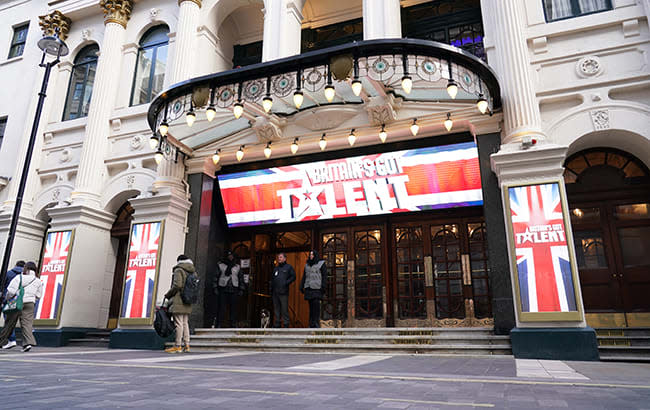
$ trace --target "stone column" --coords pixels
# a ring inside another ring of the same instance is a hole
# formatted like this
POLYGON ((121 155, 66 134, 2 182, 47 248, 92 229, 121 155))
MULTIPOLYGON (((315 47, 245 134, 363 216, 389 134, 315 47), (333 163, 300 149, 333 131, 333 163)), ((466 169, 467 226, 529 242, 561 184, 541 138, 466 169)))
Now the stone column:
POLYGON ((173 84, 191 78, 193 74, 195 66, 196 44, 197 30, 200 18, 201 0, 178 0, 179 8, 179 14, 175 42, 175 50, 170 69, 167 71, 170 75, 169 84, 173 84))
POLYGON ((399 0, 385 0, 381 1, 371 0, 363 0, 363 36, 364 40, 388 38, 402 38, 401 27, 401 21, 400 4, 399 0))
POLYGON ((106 176, 106 170, 104 162, 110 131, 109 123, 111 112, 115 105, 117 93, 120 86, 119 81, 120 71, 115 69, 121 65, 121 48, 124 42, 126 25, 130 17, 133 5, 132 0, 101 0, 100 4, 105 16, 105 30, 100 51, 89 111, 83 147, 77 173, 75 191, 70 195, 74 204, 85 205, 100 209, 100 195, 106 176))
POLYGON ((515 0, 483 1, 482 11, 492 15, 485 18, 494 22, 493 31, 496 60, 495 65, 499 70, 498 74, 501 87, 501 92, 504 108, 504 132, 502 138, 504 144, 521 141, 522 137, 529 136, 538 140, 543 140, 545 136, 541 126, 541 118, 534 85, 530 73, 531 68, 527 43, 524 33, 523 26, 526 21, 522 12, 523 2, 515 0))
POLYGON ((301 13, 304 4, 304 0, 264 0, 264 26, 262 60, 264 62, 290 56, 300 54, 301 50, 301 24, 303 17, 301 13))

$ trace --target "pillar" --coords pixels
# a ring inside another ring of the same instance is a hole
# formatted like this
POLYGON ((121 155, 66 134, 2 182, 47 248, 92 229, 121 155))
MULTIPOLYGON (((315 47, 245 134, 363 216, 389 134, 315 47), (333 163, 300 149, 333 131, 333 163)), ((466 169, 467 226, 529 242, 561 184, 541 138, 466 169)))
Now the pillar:
POLYGON ((171 62, 171 66, 168 72, 170 76, 169 80, 169 84, 174 84, 178 82, 192 78, 196 62, 194 56, 196 55, 197 29, 199 24, 201 4, 201 0, 179 0, 179 14, 175 42, 175 49, 174 56, 171 62))
POLYGON ((399 0, 385 0, 381 1, 371 0, 363 0, 363 36, 364 40, 391 38, 402 38, 401 27, 401 12, 399 0))
POLYGON ((76 180, 76 185, 71 197, 74 204, 84 205, 100 209, 100 196, 103 184, 107 176, 104 159, 108 145, 108 139, 110 132, 110 115, 116 101, 117 92, 120 87, 119 80, 120 71, 114 68, 121 66, 122 53, 121 48, 124 43, 126 28, 133 6, 132 0, 104 0, 99 3, 105 15, 105 29, 99 55, 83 145, 76 180))
POLYGON ((301 54, 301 26, 303 17, 301 13, 305 0, 264 0, 264 29, 263 38, 262 61, 264 62, 290 56, 301 54))
POLYGON ((518 358, 576 360, 598 360, 598 349, 594 330, 586 326, 575 258, 573 239, 563 178, 563 165, 568 148, 547 142, 542 126, 534 85, 531 79, 529 52, 524 30, 523 3, 517 0, 482 1, 485 20, 492 22, 495 60, 502 91, 504 118, 501 149, 490 156, 491 166, 498 180, 504 212, 509 265, 516 326, 510 333, 513 353, 518 358), (517 217, 521 220, 515 226, 511 208, 511 187, 533 186, 522 189, 517 217), (535 186, 556 186, 558 191, 545 194, 535 186), (527 237, 517 234, 525 225, 527 234, 531 228, 533 235, 527 237), (561 305, 564 299, 568 306, 554 306, 555 301, 561 305), (553 230, 553 237, 540 234, 553 230), (526 218, 527 212, 540 214, 526 218), (559 208, 552 202, 559 199, 559 208))

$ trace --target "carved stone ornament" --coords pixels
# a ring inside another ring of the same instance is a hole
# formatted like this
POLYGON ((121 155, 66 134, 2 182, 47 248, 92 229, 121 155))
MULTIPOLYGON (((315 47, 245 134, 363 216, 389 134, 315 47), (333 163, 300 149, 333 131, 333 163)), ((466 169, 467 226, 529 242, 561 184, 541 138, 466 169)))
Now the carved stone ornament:
POLYGON ((265 117, 256 117, 252 127, 258 137, 259 141, 275 141, 281 139, 282 136, 280 128, 278 125, 270 121, 265 117))
POLYGON ((152 21, 157 19, 160 14, 161 10, 162 9, 156 8, 151 8, 149 11, 149 17, 152 21))
POLYGON ((126 178, 127 187, 130 188, 132 188, 135 183, 135 176, 133 175, 128 175, 126 178))
POLYGON ((395 110, 395 102, 393 96, 384 97, 378 96, 376 97, 371 97, 370 101, 367 107, 368 116, 371 124, 374 125, 388 124, 392 122, 397 118, 397 114, 395 110))
POLYGON ((52 201, 58 202, 60 197, 60 189, 56 188, 58 189, 53 190, 52 193, 52 201))
POLYGON ((603 66, 599 58, 595 56, 587 56, 579 60, 576 67, 577 74, 581 77, 586 78, 595 76, 601 73, 603 69, 603 66))
POLYGON ((86 41, 90 39, 92 35, 92 29, 90 28, 86 28, 82 30, 81 33, 82 40, 86 41))
POLYGON ((49 14, 39 16, 39 25, 42 30, 44 35, 51 36, 55 34, 57 27, 59 30, 58 35, 61 40, 65 41, 68 35, 71 23, 71 19, 65 16, 64 14, 57 10, 55 10, 49 14))
POLYGON ((202 4, 201 0, 178 0, 178 4, 180 7, 181 3, 188 1, 192 2, 198 5, 199 8, 201 8, 202 4))
POLYGON ((104 14, 105 19, 104 24, 115 23, 122 25, 125 29, 129 19, 130 19, 133 6, 133 0, 100 0, 99 4, 104 14))
POLYGON ((602 130, 609 129, 610 127, 609 111, 606 109, 602 109, 600 110, 594 110, 590 112, 591 117, 593 125, 595 130, 602 130))
POLYGON ((131 150, 137 150, 141 148, 143 146, 144 140, 143 136, 139 135, 137 135, 132 138, 130 142, 130 146, 131 150))
POLYGON ((66 149, 65 149, 61 151, 61 154, 59 160, 60 163, 65 163, 70 161, 72 156, 70 150, 66 149))

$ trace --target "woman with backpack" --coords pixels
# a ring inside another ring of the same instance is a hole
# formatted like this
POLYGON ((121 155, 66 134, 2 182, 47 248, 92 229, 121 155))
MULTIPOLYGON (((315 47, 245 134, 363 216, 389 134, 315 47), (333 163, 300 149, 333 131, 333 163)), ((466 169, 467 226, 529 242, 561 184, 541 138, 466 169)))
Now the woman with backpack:
POLYGON ((34 309, 36 300, 41 299, 43 283, 36 275, 37 268, 35 263, 31 261, 26 263, 22 273, 14 277, 9 284, 6 297, 8 302, 16 296, 20 297, 20 290, 23 289, 22 302, 22 309, 9 311, 5 323, 4 327, 0 333, 0 346, 7 344, 9 336, 11 335, 15 328, 19 319, 21 323, 23 352, 29 352, 33 346, 37 344, 33 334, 34 309))
POLYGON ((172 285, 169 291, 165 294, 165 298, 171 300, 171 306, 169 310, 172 313, 175 325, 175 345, 165 350, 168 353, 173 353, 190 352, 190 347, 189 343, 190 339, 189 318, 192 311, 192 307, 191 303, 185 304, 182 297, 182 294, 186 284, 187 277, 195 272, 195 268, 192 261, 186 255, 180 254, 177 259, 177 264, 173 267, 172 285))

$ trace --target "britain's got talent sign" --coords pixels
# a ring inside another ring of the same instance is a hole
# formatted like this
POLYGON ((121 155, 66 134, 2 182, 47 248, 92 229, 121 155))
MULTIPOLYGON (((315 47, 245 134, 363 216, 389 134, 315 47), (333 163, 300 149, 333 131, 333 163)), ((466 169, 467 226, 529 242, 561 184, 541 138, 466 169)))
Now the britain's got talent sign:
POLYGON ((69 262, 74 235, 72 230, 48 232, 46 238, 45 246, 42 258, 42 266, 40 272, 40 278, 43 283, 43 290, 41 299, 36 302, 34 319, 36 325, 58 325, 62 306, 69 262))
POLYGON ((579 288, 574 263, 575 258, 572 247, 572 239, 566 228, 567 222, 559 184, 554 182, 522 186, 512 186, 507 188, 507 204, 509 208, 511 252, 516 268, 515 286, 518 297, 516 303, 521 321, 575 321, 582 320, 581 304, 575 289, 579 288))
POLYGON ((248 225, 281 223, 426 210, 449 207, 482 205, 481 182, 477 148, 473 142, 376 154, 285 166, 274 168, 219 175, 219 183, 229 227, 248 225))
POLYGON ((148 323, 152 316, 157 278, 163 226, 162 222, 138 223, 132 226, 128 261, 126 271, 122 302, 120 320, 132 323, 139 322, 148 323))

